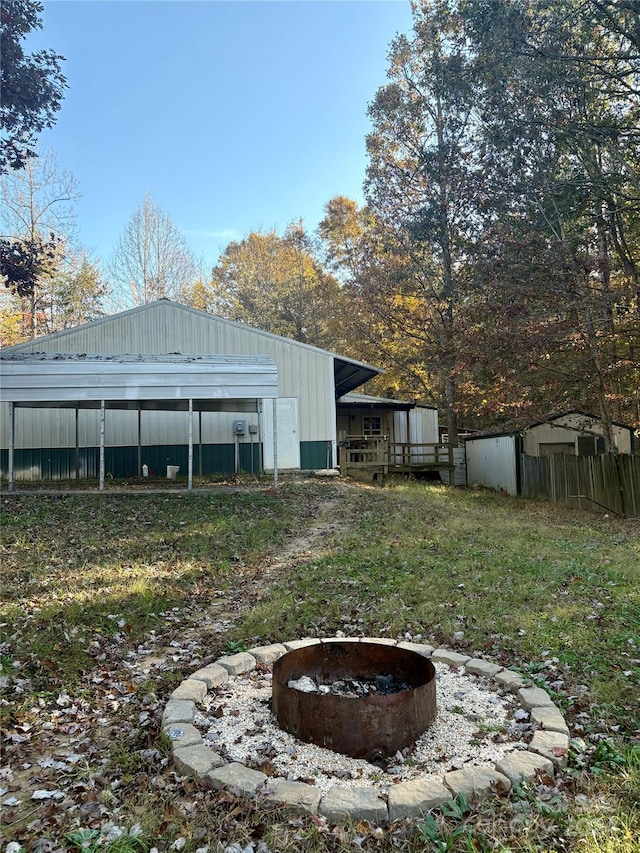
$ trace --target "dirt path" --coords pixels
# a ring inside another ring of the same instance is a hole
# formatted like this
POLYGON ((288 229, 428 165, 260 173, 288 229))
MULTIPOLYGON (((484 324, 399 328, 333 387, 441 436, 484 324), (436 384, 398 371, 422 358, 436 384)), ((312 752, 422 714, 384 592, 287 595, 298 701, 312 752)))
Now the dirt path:
POLYGON ((356 493, 337 484, 341 494, 319 499, 309 508, 309 525, 258 566, 241 570, 232 591, 211 590, 206 602, 193 599, 192 606, 163 614, 163 623, 133 647, 105 643, 103 658, 85 677, 81 686, 71 696, 64 692, 39 700, 38 706, 12 715, 7 728, 11 732, 0 768, 0 800, 2 816, 0 839, 26 841, 57 834, 56 830, 72 818, 79 825, 98 828, 128 812, 127 792, 122 783, 122 762, 149 763, 136 770, 141 787, 154 774, 166 784, 167 759, 155 749, 162 711, 173 687, 189 673, 219 656, 231 627, 239 620, 241 614, 261 597, 272 583, 304 562, 339 547, 353 514, 357 512, 356 493))
MULTIPOLYGON (((345 506, 342 495, 340 500, 333 498, 322 501, 313 509, 314 519, 304 532, 290 539, 256 570, 240 575, 232 592, 218 595, 204 606, 197 613, 185 614, 186 622, 182 628, 183 642, 186 646, 200 641, 204 637, 221 636, 228 632, 242 611, 260 598, 271 584, 275 583, 282 575, 294 570, 303 562, 330 552, 338 547, 350 526, 344 512, 345 506), (335 511, 340 506, 341 520, 336 520, 335 511)), ((168 664, 175 656, 175 646, 165 646, 157 650, 151 658, 140 660, 137 665, 148 675, 150 665, 171 668, 168 664)))

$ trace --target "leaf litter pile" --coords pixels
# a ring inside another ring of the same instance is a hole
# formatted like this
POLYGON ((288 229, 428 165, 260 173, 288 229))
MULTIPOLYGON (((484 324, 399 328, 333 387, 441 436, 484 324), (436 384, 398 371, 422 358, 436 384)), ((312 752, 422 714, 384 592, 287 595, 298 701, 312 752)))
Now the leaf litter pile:
POLYGON ((172 772, 167 744, 160 735, 161 715, 171 690, 189 673, 223 653, 228 632, 243 607, 252 606, 260 574, 251 551, 258 541, 265 551, 289 524, 281 505, 256 496, 193 497, 184 507, 178 498, 148 498, 13 497, 4 499, 2 553, 5 569, 1 654, 2 761, 0 772, 1 839, 27 845, 41 839, 58 839, 74 829, 114 836, 145 820, 145 797, 177 800, 155 831, 159 832, 184 821, 180 802, 195 785, 172 772), (130 807, 140 799, 140 814, 130 807))

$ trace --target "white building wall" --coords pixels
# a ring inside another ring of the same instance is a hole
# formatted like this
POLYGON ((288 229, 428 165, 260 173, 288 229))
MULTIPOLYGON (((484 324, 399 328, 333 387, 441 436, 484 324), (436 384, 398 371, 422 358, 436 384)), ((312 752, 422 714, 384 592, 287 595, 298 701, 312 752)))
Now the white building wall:
POLYGON ((421 444, 434 444, 439 442, 438 415, 437 410, 424 407, 419 407, 409 411, 409 420, 411 436, 411 442, 421 444))
POLYGON ((422 407, 418 407, 407 412, 403 411, 397 411, 393 412, 394 426, 393 440, 397 443, 434 444, 439 443, 438 418, 437 410, 422 407), (407 436, 407 414, 409 427, 409 436, 407 436))
POLYGON ((466 457, 467 481, 469 485, 479 485, 505 492, 512 495, 518 495, 517 482, 517 440, 515 436, 500 436, 466 440, 466 457))

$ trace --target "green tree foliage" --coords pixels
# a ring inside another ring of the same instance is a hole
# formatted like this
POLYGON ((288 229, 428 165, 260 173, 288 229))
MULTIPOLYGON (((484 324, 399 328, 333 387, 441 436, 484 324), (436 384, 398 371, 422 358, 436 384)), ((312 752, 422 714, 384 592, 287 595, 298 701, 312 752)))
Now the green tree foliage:
POLYGON ((212 272, 209 306, 212 311, 233 320, 300 341, 325 348, 333 348, 336 342, 335 329, 333 320, 335 303, 339 295, 338 281, 325 271, 315 257, 311 241, 300 222, 290 224, 283 237, 274 232, 252 232, 241 241, 233 241, 226 248, 212 272))
MULTIPOLYGON (((543 399, 562 397, 589 406, 599 413, 609 434, 612 418, 638 421, 637 387, 640 316, 638 312, 640 245, 640 53, 635 42, 639 4, 537 0, 533 3, 471 2, 465 4, 470 42, 477 54, 479 102, 488 175, 496 187, 486 219, 483 244, 476 253, 490 297, 483 296, 484 307, 504 303, 501 293, 523 309, 529 323, 529 347, 522 349, 519 338, 511 337, 512 366, 522 354, 534 373, 545 379, 536 389, 543 399)), ((497 325, 488 323, 483 324, 485 342, 494 344, 497 325)))
MULTIPOLYGON (((0 13, 0 176, 24 168, 38 155, 34 138, 43 128, 52 126, 66 87, 66 81, 61 72, 60 62, 65 58, 49 50, 41 50, 29 55, 24 52, 21 43, 30 32, 41 27, 42 4, 33 0, 2 0, 0 13)), ((5 232, 0 238, 0 275, 6 287, 23 298, 30 297, 51 265, 57 249, 58 237, 53 233, 47 236, 22 234, 18 239, 5 232)))
MULTIPOLYGON (((37 305, 36 329, 38 335, 56 332, 94 320, 105 314, 103 303, 108 291, 106 283, 102 279, 98 266, 83 252, 76 252, 63 242, 54 254, 54 261, 39 291, 37 305)), ((34 337, 31 306, 29 301, 7 291, 0 302, 0 344, 7 346, 27 341, 34 337)))
POLYGON ((601 415, 608 433, 613 419, 640 422, 637 399, 639 351, 640 144, 638 1, 597 0, 427 0, 414 6, 413 34, 393 41, 389 56, 389 83, 379 91, 370 108, 373 129, 368 139, 367 208, 360 212, 346 199, 331 200, 319 233, 350 301, 349 321, 362 320, 384 366, 398 371, 399 387, 435 402, 447 412, 451 436, 459 413, 466 422, 529 421, 557 408, 587 408, 601 415))
POLYGON ((460 407, 456 337, 458 308, 465 294, 464 260, 478 227, 477 212, 485 191, 481 182, 474 113, 476 104, 471 62, 461 17, 444 2, 414 5, 414 31, 411 39, 401 35, 392 44, 389 56, 388 84, 380 89, 368 111, 374 127, 366 142, 370 163, 364 191, 387 257, 405 258, 388 280, 386 314, 396 356, 411 339, 415 356, 428 380, 433 394, 446 414, 449 434, 455 441, 460 407))
POLYGON ((341 280, 341 286, 338 300, 342 343, 340 351, 354 358, 385 366, 385 373, 371 383, 370 392, 390 397, 402 396, 421 399, 429 403, 442 403, 433 395, 434 381, 424 357, 426 334, 420 329, 418 316, 422 305, 410 293, 406 285, 412 274, 410 257, 399 249, 396 233, 377 220, 367 207, 359 208, 356 202, 343 196, 336 196, 325 205, 325 215, 318 228, 318 233, 323 245, 325 262, 341 280))
POLYGON ((66 86, 66 81, 61 71, 62 56, 50 50, 39 50, 30 55, 25 53, 21 43, 28 34, 42 26, 41 16, 44 6, 35 0, 3 0, 0 9, 0 54, 2 58, 0 65, 0 89, 2 93, 0 101, 0 174, 12 169, 20 169, 24 167, 28 159, 37 156, 34 146, 34 136, 45 128, 53 126, 66 86))
POLYGON ((0 238, 0 277, 4 278, 5 286, 21 297, 27 298, 33 295, 39 281, 45 276, 55 261, 59 241, 51 231, 48 239, 37 237, 33 239, 26 238, 20 239, 15 239, 0 238))
POLYGON ((51 331, 58 331, 76 326, 97 319, 105 314, 103 302, 108 293, 107 284, 102 278, 98 265, 90 259, 85 252, 73 257, 59 276, 53 290, 53 303, 51 307, 51 331))

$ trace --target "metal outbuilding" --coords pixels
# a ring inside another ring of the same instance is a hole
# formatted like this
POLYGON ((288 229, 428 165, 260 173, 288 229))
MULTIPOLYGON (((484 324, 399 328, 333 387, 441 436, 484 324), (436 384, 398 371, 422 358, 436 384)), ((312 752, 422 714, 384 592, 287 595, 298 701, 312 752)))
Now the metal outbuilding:
POLYGON ((516 496, 520 493, 520 470, 519 457, 521 450, 521 438, 516 434, 495 434, 482 436, 473 436, 465 439, 465 446, 467 481, 470 485, 479 485, 516 496))
MULTIPOLYGON (((105 467, 105 433, 106 413, 110 410, 132 410, 137 412, 138 432, 138 470, 142 469, 141 423, 144 411, 188 411, 188 490, 193 487, 194 412, 257 412, 266 400, 273 401, 278 398, 278 373, 276 365, 267 357, 236 357, 189 355, 116 355, 53 353, 0 353, 0 402, 7 403, 9 412, 9 444, 8 469, 9 491, 14 485, 15 414, 18 408, 71 409, 75 410, 75 443, 77 468, 80 455, 79 410, 99 410, 99 436, 94 437, 99 449, 99 488, 104 489, 105 467)), ((274 483, 277 487, 277 406, 272 405, 273 461, 274 483)))
MULTIPOLYGON (((552 414, 543 420, 512 431, 477 434, 465 439, 467 472, 468 482, 503 491, 512 495, 521 495, 523 484, 523 461, 528 458, 540 458, 564 454, 574 457, 592 457, 601 455, 605 453, 604 427, 600 418, 578 410, 552 414)), ((636 452, 634 429, 614 421, 612 427, 613 453, 631 455, 636 452)))
MULTIPOLYGON (((347 357, 163 299, 5 349, 4 356, 42 352, 50 354, 99 355, 109 358, 131 354, 171 359, 174 353, 239 360, 246 358, 268 358, 277 368, 278 392, 276 397, 264 397, 260 410, 244 413, 244 431, 236 432, 236 414, 230 411, 200 411, 194 421, 196 451, 195 472, 203 476, 220 473, 271 471, 277 461, 279 472, 322 469, 335 466, 337 445, 336 424, 336 399, 382 373, 380 369, 347 357), (278 429, 273 435, 274 408, 278 429)), ((31 480, 97 477, 97 410, 79 410, 80 470, 77 474, 76 427, 73 409, 46 410, 44 415, 36 409, 23 409, 18 416, 15 479, 31 480)), ((143 409, 142 442, 146 463, 157 472, 169 464, 188 469, 183 415, 180 411, 143 409)), ((105 440, 107 474, 115 477, 140 476, 137 411, 122 409, 109 415, 105 440)), ((0 469, 6 477, 9 439, 7 404, 1 404, 0 433, 0 469)))

